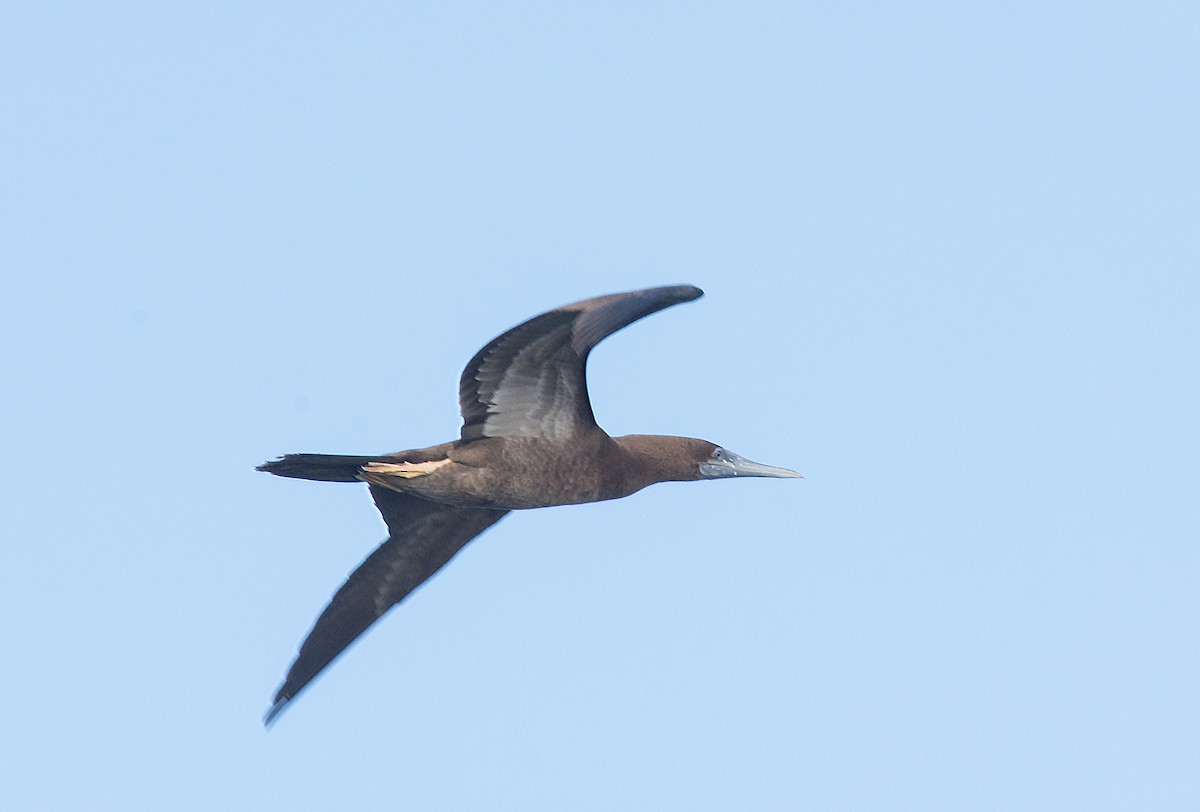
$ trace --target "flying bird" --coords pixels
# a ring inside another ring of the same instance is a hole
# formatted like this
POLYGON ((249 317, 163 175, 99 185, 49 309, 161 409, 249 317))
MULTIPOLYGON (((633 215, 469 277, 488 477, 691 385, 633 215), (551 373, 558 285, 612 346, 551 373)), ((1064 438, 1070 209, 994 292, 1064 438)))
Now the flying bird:
POLYGON ((698 287, 682 285, 646 289, 588 299, 545 312, 489 341, 467 364, 460 378, 459 397, 463 423, 459 439, 439 445, 377 456, 289 454, 256 469, 284 477, 333 482, 366 482, 390 536, 344 581, 301 645, 263 720, 268 726, 311 681, 377 620, 447 563, 461 548, 513 510, 595 502, 628 496, 654 483, 737 477, 801 477, 792 470, 757 464, 705 440, 670 436, 636 435, 610 437, 595 421, 586 386, 585 366, 589 353, 604 338, 645 316, 704 295, 698 287))

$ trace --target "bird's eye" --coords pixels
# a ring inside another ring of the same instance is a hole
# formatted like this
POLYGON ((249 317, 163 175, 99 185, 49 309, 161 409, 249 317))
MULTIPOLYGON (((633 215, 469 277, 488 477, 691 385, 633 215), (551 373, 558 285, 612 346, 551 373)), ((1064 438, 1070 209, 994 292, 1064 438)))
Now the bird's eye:
POLYGON ((712 459, 719 461, 722 461, 726 459, 726 453, 723 448, 717 447, 712 453, 712 459))

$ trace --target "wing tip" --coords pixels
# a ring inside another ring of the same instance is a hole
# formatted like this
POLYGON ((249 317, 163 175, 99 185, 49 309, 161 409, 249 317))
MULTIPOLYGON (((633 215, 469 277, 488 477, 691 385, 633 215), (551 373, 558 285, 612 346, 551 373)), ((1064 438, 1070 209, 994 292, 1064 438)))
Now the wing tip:
POLYGON ((288 707, 293 697, 288 695, 281 690, 276 696, 272 704, 263 717, 262 722, 265 729, 270 730, 273 726, 282 712, 288 707))

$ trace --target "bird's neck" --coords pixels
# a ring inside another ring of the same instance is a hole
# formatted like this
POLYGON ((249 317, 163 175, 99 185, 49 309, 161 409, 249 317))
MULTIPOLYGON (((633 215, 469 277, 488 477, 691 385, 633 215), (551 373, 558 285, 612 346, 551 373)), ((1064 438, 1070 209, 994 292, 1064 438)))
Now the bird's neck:
POLYGON ((622 458, 623 468, 631 493, 658 482, 695 480, 701 477, 690 446, 697 441, 681 437, 654 435, 628 435, 612 438, 622 458))

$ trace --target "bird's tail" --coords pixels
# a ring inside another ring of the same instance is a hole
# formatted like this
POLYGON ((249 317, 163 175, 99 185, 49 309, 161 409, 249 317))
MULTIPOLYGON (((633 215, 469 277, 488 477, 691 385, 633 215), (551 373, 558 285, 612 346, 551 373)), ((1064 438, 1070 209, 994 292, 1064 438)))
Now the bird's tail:
POLYGON ((382 458, 374 456, 359 456, 299 453, 285 455, 280 458, 257 466, 256 470, 284 477, 320 481, 343 482, 361 482, 358 476, 363 465, 382 458))

